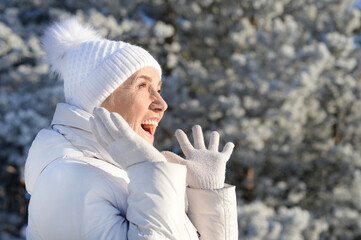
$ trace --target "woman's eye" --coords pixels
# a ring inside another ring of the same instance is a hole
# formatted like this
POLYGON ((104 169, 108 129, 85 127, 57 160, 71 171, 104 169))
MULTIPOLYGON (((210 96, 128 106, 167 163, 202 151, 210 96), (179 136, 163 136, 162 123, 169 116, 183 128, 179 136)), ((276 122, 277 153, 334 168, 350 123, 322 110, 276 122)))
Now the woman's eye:
POLYGON ((139 86, 139 88, 143 88, 147 86, 146 83, 140 83, 139 86))

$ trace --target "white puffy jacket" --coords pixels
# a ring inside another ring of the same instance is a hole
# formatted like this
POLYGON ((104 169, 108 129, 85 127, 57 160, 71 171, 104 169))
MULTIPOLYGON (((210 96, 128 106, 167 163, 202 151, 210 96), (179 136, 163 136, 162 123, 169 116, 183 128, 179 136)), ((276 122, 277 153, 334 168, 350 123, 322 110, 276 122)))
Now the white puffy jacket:
POLYGON ((90 114, 67 104, 60 103, 57 107, 52 124, 52 130, 41 130, 38 134, 31 147, 25 168, 25 178, 27 191, 31 194, 27 233, 27 239, 44 239, 48 240, 65 239, 175 239, 194 240, 198 239, 197 230, 201 233, 200 239, 221 240, 225 239, 236 240, 238 235, 237 226, 235 187, 227 185, 224 189, 208 190, 185 188, 186 168, 182 165, 160 162, 154 163, 148 162, 140 163, 130 167, 127 172, 121 169, 95 140, 92 135, 88 121, 90 114), (185 193, 188 199, 188 207, 186 212, 185 193), (102 159, 99 155, 108 156, 102 159))

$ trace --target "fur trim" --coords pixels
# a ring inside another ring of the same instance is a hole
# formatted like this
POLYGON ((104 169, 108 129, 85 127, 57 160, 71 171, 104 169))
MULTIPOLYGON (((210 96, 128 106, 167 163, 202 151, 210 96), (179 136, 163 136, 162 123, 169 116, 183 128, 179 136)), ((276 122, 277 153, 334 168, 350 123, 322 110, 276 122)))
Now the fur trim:
POLYGON ((59 74, 64 78, 66 63, 66 54, 72 49, 79 47, 81 43, 89 41, 98 40, 103 39, 92 28, 83 26, 73 17, 53 24, 48 27, 45 31, 43 36, 41 40, 42 47, 47 54, 47 61, 51 66, 51 71, 59 74))

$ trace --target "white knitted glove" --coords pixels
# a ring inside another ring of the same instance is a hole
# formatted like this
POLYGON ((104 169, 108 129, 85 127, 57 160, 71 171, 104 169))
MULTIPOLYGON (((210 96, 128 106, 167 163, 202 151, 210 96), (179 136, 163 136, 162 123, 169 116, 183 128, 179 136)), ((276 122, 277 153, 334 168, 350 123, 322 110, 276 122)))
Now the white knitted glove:
POLYGON ((183 164, 187 166, 187 183, 191 188, 212 189, 219 189, 224 187, 226 164, 229 159, 234 147, 234 143, 228 142, 221 153, 218 151, 219 141, 219 134, 215 131, 211 133, 208 149, 206 149, 203 137, 201 126, 197 125, 192 128, 194 143, 194 148, 190 143, 185 133, 179 129, 174 133, 186 158, 186 160, 171 152, 162 152, 169 162, 178 163, 183 164))
POLYGON ((90 122, 91 130, 95 136, 99 144, 103 146, 108 152, 115 162, 117 162, 123 169, 127 169, 128 167, 137 163, 148 161, 153 162, 165 162, 166 160, 162 154, 148 142, 138 135, 118 113, 111 113, 104 108, 95 108, 93 112, 93 117, 90 118, 90 122))

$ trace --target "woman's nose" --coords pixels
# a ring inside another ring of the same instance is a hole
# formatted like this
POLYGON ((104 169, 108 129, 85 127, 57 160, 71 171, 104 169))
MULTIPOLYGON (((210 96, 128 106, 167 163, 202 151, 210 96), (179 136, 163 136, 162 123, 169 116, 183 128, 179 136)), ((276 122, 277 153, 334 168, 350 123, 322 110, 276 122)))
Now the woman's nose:
POLYGON ((167 103, 165 101, 162 97, 157 91, 154 95, 154 100, 151 105, 151 108, 154 110, 165 112, 168 107, 167 103))

